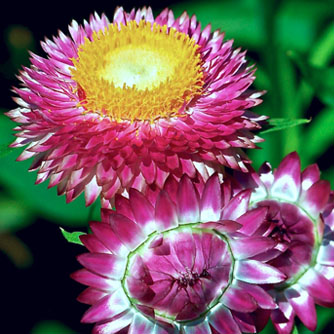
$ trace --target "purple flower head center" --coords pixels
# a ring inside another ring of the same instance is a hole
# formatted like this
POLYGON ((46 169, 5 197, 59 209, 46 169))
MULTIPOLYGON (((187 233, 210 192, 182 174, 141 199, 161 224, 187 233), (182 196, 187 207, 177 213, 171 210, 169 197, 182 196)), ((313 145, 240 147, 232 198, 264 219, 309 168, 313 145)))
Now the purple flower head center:
POLYGON ((194 228, 181 227, 182 231, 172 231, 166 232, 152 238, 138 249, 130 259, 128 273, 126 279, 127 288, 132 302, 137 305, 143 305, 154 309, 161 317, 178 321, 190 321, 200 317, 215 305, 229 283, 230 275, 233 266, 228 244, 223 237, 216 233, 194 228))
POLYGON ((269 263, 282 271, 289 279, 303 271, 303 268, 312 262, 313 252, 316 240, 317 233, 314 224, 304 211, 295 205, 288 203, 282 203, 271 200, 266 200, 258 203, 257 205, 269 207, 269 209, 267 217, 268 223, 266 235, 278 242, 278 247, 281 253, 269 263))

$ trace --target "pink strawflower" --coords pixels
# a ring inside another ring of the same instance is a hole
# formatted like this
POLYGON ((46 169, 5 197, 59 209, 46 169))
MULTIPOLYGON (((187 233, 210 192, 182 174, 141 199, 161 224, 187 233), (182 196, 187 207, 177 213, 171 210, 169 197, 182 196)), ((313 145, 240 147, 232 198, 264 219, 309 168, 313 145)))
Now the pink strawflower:
POLYGON ((23 160, 34 157, 30 170, 38 170, 37 183, 50 179, 49 187, 58 186, 58 194, 66 194, 67 202, 71 201, 84 191, 88 206, 101 194, 105 204, 117 194, 132 187, 143 191, 149 183, 161 188, 168 175, 172 174, 179 179, 184 173, 193 178, 199 173, 206 179, 215 171, 221 172, 221 165, 247 172, 250 161, 241 148, 255 148, 255 143, 262 141, 252 131, 261 128, 258 122, 266 118, 255 115, 248 109, 262 102, 259 98, 262 93, 248 90, 254 79, 254 67, 246 65, 245 52, 232 48, 232 41, 223 42, 224 34, 218 31, 211 32, 210 25, 202 29, 195 16, 190 17, 185 13, 175 20, 172 10, 165 9, 155 19, 149 7, 127 13, 121 8, 117 8, 112 24, 104 14, 100 17, 96 14, 81 26, 74 20, 69 27, 70 37, 60 32, 57 37, 42 43, 47 59, 31 53, 31 67, 23 70, 19 76, 23 87, 14 89, 19 96, 15 99, 20 107, 9 112, 8 116, 20 125, 15 128, 17 139, 11 146, 19 147, 28 145, 17 160, 23 160))
POLYGON ((281 334, 290 334, 293 328, 295 316, 297 315, 306 327, 312 331, 316 330, 317 322, 315 304, 334 308, 334 200, 330 193, 330 187, 329 182, 320 179, 320 173, 317 165, 310 165, 302 173, 298 154, 294 152, 285 157, 277 169, 273 173, 269 164, 264 164, 260 169, 259 173, 254 173, 247 175, 239 175, 239 179, 245 188, 254 187, 250 202, 250 208, 268 207, 267 225, 265 233, 263 227, 258 233, 269 236, 278 242, 275 251, 269 251, 266 256, 261 257, 284 273, 288 277, 284 283, 275 285, 270 288, 270 293, 275 299, 279 308, 271 312, 271 319, 277 331, 281 334))
POLYGON ((170 175, 162 190, 150 201, 141 192, 130 188, 129 199, 117 195, 116 202, 116 211, 102 208, 102 222, 94 222, 90 224, 92 234, 85 235, 80 238, 90 252, 79 256, 78 260, 85 268, 74 273, 73 278, 83 284, 89 286, 78 298, 81 302, 92 305, 83 316, 82 322, 96 323, 93 332, 101 334, 121 333, 138 334, 147 333, 162 334, 166 333, 201 334, 240 334, 244 332, 255 333, 265 325, 263 320, 252 316, 257 309, 271 310, 277 307, 270 295, 259 285, 280 283, 286 278, 279 270, 255 258, 277 246, 277 242, 267 237, 252 235, 251 229, 261 228, 267 213, 267 208, 258 208, 247 211, 251 192, 245 189, 231 199, 231 187, 220 183, 216 173, 204 184, 194 184, 188 176, 183 176, 179 183, 170 175))

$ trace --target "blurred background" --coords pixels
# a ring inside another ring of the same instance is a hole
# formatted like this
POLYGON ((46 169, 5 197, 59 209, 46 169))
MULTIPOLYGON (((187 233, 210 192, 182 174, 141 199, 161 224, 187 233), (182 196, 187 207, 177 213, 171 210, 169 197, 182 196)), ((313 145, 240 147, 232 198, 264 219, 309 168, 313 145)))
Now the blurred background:
MULTIPOLYGON (((283 0, 279 1, 263 0, 197 0, 185 2, 167 1, 125 1, 121 2, 95 0, 91 2, 56 1, 52 3, 46 2, 6 2, 6 9, 1 12, 1 36, 0 70, 1 76, 0 129, 0 245, 1 291, 1 333, 40 334, 90 334, 92 326, 80 324, 80 318, 87 307, 74 300, 84 287, 71 280, 68 274, 80 268, 74 257, 85 251, 82 246, 68 243, 61 234, 59 226, 69 231, 86 230, 88 219, 99 219, 99 204, 87 209, 82 196, 71 204, 65 204, 65 197, 57 197, 55 188, 47 190, 47 182, 40 185, 34 185, 36 174, 26 172, 32 161, 14 162, 20 151, 7 149, 8 144, 13 141, 12 129, 15 125, 3 115, 5 111, 16 107, 12 99, 11 87, 18 84, 16 77, 22 65, 29 65, 29 50, 43 56, 39 41, 57 34, 58 29, 66 33, 68 25, 73 18, 80 23, 93 12, 103 13, 112 18, 115 7, 121 4, 128 12, 133 7, 152 6, 156 15, 167 6, 173 9, 177 17, 185 10, 190 14, 195 13, 204 26, 209 23, 215 28, 226 32, 226 39, 234 39, 236 47, 247 49, 250 63, 255 63, 258 70, 253 88, 267 91, 263 104, 253 110, 260 114, 265 114, 273 118, 310 119, 309 123, 282 131, 263 134, 266 142, 261 144, 261 149, 248 152, 257 168, 266 159, 275 167, 288 152, 297 150, 301 157, 303 167, 315 162, 319 164, 323 178, 329 180, 334 190, 334 61, 334 10, 332 0, 283 0)), ((318 333, 330 333, 334 327, 334 309, 318 308, 318 333)), ((310 331, 299 325, 299 333, 305 334, 310 331)), ((270 325, 265 330, 265 334, 274 333, 270 325)))

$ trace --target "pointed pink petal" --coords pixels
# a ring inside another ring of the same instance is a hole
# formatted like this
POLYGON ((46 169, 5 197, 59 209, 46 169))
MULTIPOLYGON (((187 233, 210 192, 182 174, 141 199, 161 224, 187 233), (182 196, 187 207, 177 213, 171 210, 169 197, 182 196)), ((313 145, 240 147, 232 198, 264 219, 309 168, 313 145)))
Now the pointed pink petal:
POLYGON ((253 209, 248 211, 237 219, 238 223, 242 224, 244 226, 238 231, 248 236, 250 236, 254 234, 263 223, 268 211, 269 210, 265 207, 259 207, 255 209, 253 209))
POLYGON ((155 207, 155 219, 158 231, 162 231, 173 227, 177 227, 178 225, 178 219, 177 214, 176 207, 168 195, 163 189, 159 194, 157 200, 155 207))
POLYGON ((128 309, 130 305, 129 301, 122 288, 121 288, 106 296, 100 300, 86 311, 81 320, 84 323, 92 323, 112 318, 113 317, 128 309))
POLYGON ((200 202, 201 221, 204 222, 211 221, 215 221, 219 220, 222 208, 222 197, 220 184, 217 173, 209 178, 205 185, 200 202))
POLYGON ((317 322, 317 318, 315 306, 313 298, 303 289, 299 289, 289 288, 284 293, 289 302, 293 308, 293 309, 297 315, 303 323, 309 330, 314 331, 316 328, 317 322))
POLYGON ((324 302, 330 302, 328 303, 334 302, 334 288, 326 278, 319 273, 314 270, 315 269, 310 268, 299 280, 298 282, 311 296, 324 302))
POLYGON ((230 286, 223 295, 222 301, 224 305, 228 307, 229 309, 241 312, 252 312, 256 310, 257 308, 257 304, 252 296, 250 296, 247 292, 237 288, 230 286))
POLYGON ((296 152, 292 152, 284 158, 277 169, 274 174, 274 182, 272 186, 270 191, 272 196, 285 199, 291 201, 297 201, 300 192, 301 178, 301 169, 299 156, 296 152))
POLYGON ((249 205, 249 201, 251 194, 251 190, 244 190, 235 195, 225 207, 223 210, 222 214, 221 219, 234 220, 238 221, 238 217, 246 213, 247 210, 249 205))
POLYGON ((249 238, 230 239, 230 243, 232 250, 233 256, 238 259, 243 259, 252 257, 267 251, 273 248, 277 243, 277 242, 272 239, 264 237, 247 237, 249 238))
POLYGON ((197 324, 187 326, 189 325, 184 326, 184 333, 187 334, 212 334, 212 332, 207 320, 208 319, 206 319, 201 322, 197 324))
POLYGON ((301 205, 307 209, 308 213, 312 215, 315 219, 324 208, 328 201, 330 192, 330 186, 329 182, 324 180, 320 180, 312 185, 304 194, 300 200, 301 205))
POLYGON ((302 190, 305 191, 308 189, 315 183, 320 180, 320 172, 319 167, 315 164, 313 164, 309 166, 303 171, 301 176, 302 180, 302 190))
POLYGON ((220 333, 229 334, 241 334, 241 332, 238 326, 233 318, 231 311, 227 308, 221 304, 217 304, 211 311, 209 318, 210 325, 220 333))
POLYGON ((125 216, 131 220, 135 220, 133 212, 130 204, 129 199, 126 198, 118 194, 116 194, 115 199, 115 206, 116 212, 125 216))
POLYGON ((86 269, 81 269, 71 274, 71 278, 80 283, 88 286, 95 287, 93 288, 109 291, 109 289, 113 289, 114 285, 118 283, 113 280, 109 279, 93 273, 86 269))
POLYGON ((154 219, 154 209, 150 202, 146 199, 144 195, 135 189, 131 188, 129 192, 130 198, 130 203, 135 219, 136 223, 141 227, 144 233, 149 234, 156 230, 154 219))
POLYGON ((95 273, 104 276, 111 278, 117 279, 121 279, 123 277, 127 259, 122 257, 120 257, 114 254, 96 253, 86 253, 78 256, 78 261, 85 267, 95 273))
POLYGON ((256 284, 267 284, 280 283, 285 279, 285 275, 278 270, 271 266, 270 265, 253 260, 242 260, 240 261, 236 261, 235 270, 235 277, 240 280, 246 282, 256 284))
POLYGON ((91 222, 90 224, 90 228, 91 228, 95 236, 113 253, 126 256, 128 254, 128 250, 113 231, 110 226, 110 225, 105 223, 99 222, 91 222))
POLYGON ((136 223, 124 216, 111 211, 109 217, 109 221, 112 229, 122 242, 127 246, 129 250, 133 250, 143 242, 146 238, 146 237, 139 225, 136 224, 136 223))
POLYGON ((128 311, 120 316, 121 317, 117 317, 117 319, 106 322, 99 323, 94 326, 92 333, 95 334, 113 334, 118 333, 124 328, 131 324, 133 320, 134 315, 132 311, 128 311))
POLYGON ((136 334, 153 333, 154 327, 155 325, 153 321, 151 321, 140 313, 138 311, 133 318, 133 321, 132 321, 128 331, 128 334, 136 334))
MULTIPOLYGON (((95 303, 103 297, 108 294, 107 292, 103 291, 90 287, 87 287, 77 298, 77 299, 79 302, 91 305, 95 304, 95 303)), ((111 292, 109 291, 108 291, 109 293, 111 292)))
POLYGON ((82 242, 87 249, 91 252, 102 253, 110 253, 110 251, 95 235, 91 234, 85 234, 87 235, 82 235, 79 237, 81 242, 82 242))
POLYGON ((257 304, 263 309, 275 309, 277 305, 276 304, 271 296, 261 287, 257 285, 251 284, 245 282, 239 281, 237 284, 240 289, 243 289, 256 300, 257 304))
POLYGON ((181 179, 178 189, 177 194, 177 205, 179 221, 184 223, 199 222, 200 217, 199 214, 199 203, 197 191, 191 181, 188 177, 184 175, 181 179))

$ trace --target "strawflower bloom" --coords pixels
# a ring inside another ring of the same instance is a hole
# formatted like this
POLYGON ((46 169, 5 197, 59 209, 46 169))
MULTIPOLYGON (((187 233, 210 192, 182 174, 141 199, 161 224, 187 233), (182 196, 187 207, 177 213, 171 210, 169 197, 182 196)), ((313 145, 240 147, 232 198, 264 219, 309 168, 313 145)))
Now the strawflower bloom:
POLYGON ((277 307, 272 298, 260 285, 282 282, 285 277, 279 270, 255 258, 277 246, 277 242, 270 238, 252 235, 252 231, 260 230, 267 212, 267 208, 258 208, 247 211, 251 192, 246 189, 230 199, 231 189, 220 184, 218 176, 214 173, 205 184, 194 184, 188 176, 183 176, 179 183, 171 176, 168 177, 163 189, 149 199, 135 189, 129 189, 129 199, 117 195, 116 202, 116 210, 102 209, 102 222, 92 222, 90 226, 93 233, 81 236, 82 242, 90 251, 79 256, 78 260, 85 268, 74 273, 72 277, 81 283, 89 286, 78 298, 81 302, 92 305, 84 315, 82 321, 88 323, 96 323, 92 332, 101 334, 122 333, 140 334, 144 333, 157 334, 173 333, 192 334, 240 334, 244 332, 255 333, 265 325, 260 318, 253 316, 258 309, 271 310, 277 307))
MULTIPOLYGON (((334 308, 334 198, 330 191, 329 182, 320 179, 320 173, 316 164, 308 166, 302 173, 299 156, 294 152, 285 157, 277 169, 273 173, 269 164, 265 163, 260 169, 259 173, 254 173, 247 175, 238 175, 240 183, 247 188, 251 187, 254 189, 250 200, 250 208, 268 207, 267 228, 261 230, 261 235, 266 235, 277 241, 276 251, 269 251, 262 259, 268 260, 270 264, 282 271, 287 277, 285 282, 271 287, 269 292, 275 299, 279 307, 271 312, 271 319, 277 331, 281 334, 290 334, 293 328, 295 316, 298 316, 305 326, 312 331, 316 329, 317 321, 315 304, 334 308)), ((237 187, 235 191, 241 191, 237 187)))
POLYGON ((260 103, 261 92, 253 92, 248 89, 253 82, 255 69, 246 64, 245 52, 232 48, 232 41, 223 42, 224 34, 218 31, 211 32, 210 25, 202 29, 195 16, 190 17, 185 13, 175 20, 172 10, 165 9, 155 19, 150 8, 146 8, 128 13, 118 7, 111 24, 105 15, 95 15, 81 25, 74 21, 69 27, 70 37, 61 32, 58 36, 41 43, 47 59, 31 53, 31 67, 25 69, 18 75, 23 87, 16 88, 18 108, 9 112, 8 116, 19 124, 13 147, 27 146, 17 160, 23 160, 34 157, 30 170, 38 170, 37 183, 50 179, 49 187, 57 186, 59 194, 66 194, 67 201, 71 201, 84 191, 88 206, 101 194, 105 204, 117 194, 127 190, 131 187, 141 190, 152 184, 161 188, 168 175, 172 174, 179 179, 184 173, 193 178, 198 174, 207 179, 214 171, 221 172, 221 165, 247 172, 250 161, 241 148, 254 148, 261 139, 252 132, 260 128, 259 122, 267 117, 256 116, 248 109, 260 103))

